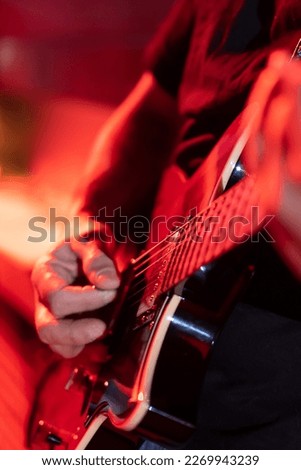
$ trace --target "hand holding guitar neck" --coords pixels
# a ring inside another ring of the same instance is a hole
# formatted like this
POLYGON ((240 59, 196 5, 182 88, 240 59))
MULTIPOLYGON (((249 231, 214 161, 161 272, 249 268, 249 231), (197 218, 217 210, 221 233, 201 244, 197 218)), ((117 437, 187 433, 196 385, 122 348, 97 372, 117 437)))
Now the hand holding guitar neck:
POLYGON ((257 103, 258 107, 255 116, 248 115, 248 110, 245 115, 245 125, 252 118, 250 136, 244 157, 246 166, 250 173, 255 174, 261 196, 261 201, 270 213, 276 214, 273 224, 274 234, 280 253, 296 275, 301 278, 301 134, 301 64, 297 61, 292 60, 282 51, 271 54, 267 67, 260 76, 250 96, 250 103, 257 103))

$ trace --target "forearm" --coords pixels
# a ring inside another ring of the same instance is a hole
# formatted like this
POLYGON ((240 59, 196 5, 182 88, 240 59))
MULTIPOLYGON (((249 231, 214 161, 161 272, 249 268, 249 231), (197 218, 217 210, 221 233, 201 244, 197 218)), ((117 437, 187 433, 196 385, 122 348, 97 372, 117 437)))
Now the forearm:
POLYGON ((109 217, 115 210, 120 207, 122 214, 128 217, 138 214, 147 215, 150 210, 163 170, 168 164, 171 152, 177 136, 177 121, 176 104, 160 90, 150 74, 145 74, 138 87, 118 109, 109 120, 103 130, 95 147, 88 171, 86 190, 81 203, 81 208, 96 216, 103 207, 109 217))

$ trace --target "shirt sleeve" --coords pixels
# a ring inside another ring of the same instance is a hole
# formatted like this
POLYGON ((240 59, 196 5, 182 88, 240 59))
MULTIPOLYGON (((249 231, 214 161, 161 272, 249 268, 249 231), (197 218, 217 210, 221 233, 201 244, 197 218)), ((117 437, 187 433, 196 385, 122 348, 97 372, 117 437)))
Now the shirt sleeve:
POLYGON ((171 9, 170 13, 160 26, 155 36, 146 49, 145 54, 145 63, 146 69, 152 72, 161 86, 171 95, 176 96, 180 85, 193 29, 195 15, 194 0, 177 0, 171 9))

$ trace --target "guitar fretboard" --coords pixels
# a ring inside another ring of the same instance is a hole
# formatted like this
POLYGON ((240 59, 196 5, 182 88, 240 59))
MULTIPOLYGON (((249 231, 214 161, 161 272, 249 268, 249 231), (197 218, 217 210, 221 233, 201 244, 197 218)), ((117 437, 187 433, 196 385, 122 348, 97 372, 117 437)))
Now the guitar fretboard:
POLYGON ((147 280, 147 287, 143 298, 148 298, 151 305, 151 299, 159 294, 167 291, 202 267, 212 262, 238 245, 247 241, 256 232, 260 229, 265 215, 259 207, 256 186, 253 178, 246 177, 219 197, 204 210, 191 217, 187 222, 170 234, 167 238, 145 253, 134 262, 134 271, 137 278, 143 273, 147 280))

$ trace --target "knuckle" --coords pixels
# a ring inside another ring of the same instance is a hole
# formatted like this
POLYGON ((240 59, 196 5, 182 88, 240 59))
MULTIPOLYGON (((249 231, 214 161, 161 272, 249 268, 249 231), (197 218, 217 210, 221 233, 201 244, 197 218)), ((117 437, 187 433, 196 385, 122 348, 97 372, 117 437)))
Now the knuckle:
POLYGON ((39 327, 38 326, 37 331, 40 339, 43 343, 50 344, 51 342, 51 337, 53 336, 51 330, 51 325, 44 325, 39 327))
POLYGON ((70 339, 72 344, 77 346, 80 345, 85 345, 94 341, 101 336, 102 336, 105 330, 106 326, 104 322, 98 319, 92 318, 87 318, 89 319, 76 320, 73 322, 70 333, 70 339))
POLYGON ((49 292, 45 300, 47 301, 47 305, 49 308, 54 318, 60 318, 65 315, 64 314, 63 308, 64 304, 65 303, 61 301, 61 292, 60 291, 56 291, 52 292, 49 292))
POLYGON ((34 284, 38 284, 41 280, 42 279, 42 275, 45 269, 45 264, 46 266, 48 261, 50 257, 45 255, 37 260, 34 265, 31 274, 31 279, 34 284))

